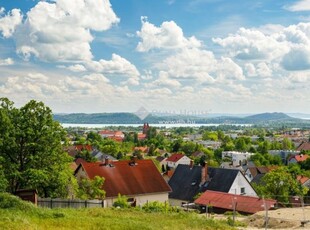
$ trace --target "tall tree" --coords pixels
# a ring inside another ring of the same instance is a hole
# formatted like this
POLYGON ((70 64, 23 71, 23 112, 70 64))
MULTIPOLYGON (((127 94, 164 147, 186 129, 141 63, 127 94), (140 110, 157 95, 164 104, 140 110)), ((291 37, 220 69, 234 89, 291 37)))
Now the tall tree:
POLYGON ((73 160, 63 150, 61 142, 65 137, 65 132, 58 122, 53 120, 52 111, 41 102, 31 101, 19 109, 14 107, 14 103, 6 98, 0 98, 0 155, 3 159, 2 163, 5 175, 8 182, 8 190, 13 193, 22 188, 33 188, 38 190, 40 196, 49 197, 64 197, 68 195, 68 185, 75 182, 68 164, 73 160))
POLYGON ((283 167, 280 167, 266 174, 262 179, 262 184, 260 185, 254 185, 254 187, 260 196, 263 196, 272 198, 276 199, 281 202, 288 202, 288 200, 289 196, 294 195, 304 195, 307 191, 303 189, 297 181, 289 172, 287 168, 283 167))

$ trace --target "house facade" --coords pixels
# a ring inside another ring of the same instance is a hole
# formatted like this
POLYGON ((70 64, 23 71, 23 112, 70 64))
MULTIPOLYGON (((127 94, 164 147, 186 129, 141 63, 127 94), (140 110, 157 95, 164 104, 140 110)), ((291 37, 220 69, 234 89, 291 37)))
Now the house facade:
POLYGON ((139 206, 149 202, 156 201, 163 202, 168 201, 168 193, 172 190, 158 171, 152 160, 135 160, 137 159, 113 162, 111 162, 105 158, 105 162, 101 162, 89 163, 85 162, 81 163, 75 171, 75 175, 78 181, 84 178, 92 179, 96 176, 103 177, 105 180, 102 189, 106 192, 105 207, 111 207, 118 196, 118 194, 125 195, 132 200, 135 205, 139 206))
POLYGON ((120 142, 124 140, 125 134, 123 132, 119 131, 103 130, 101 131, 99 131, 98 134, 103 138, 108 138, 116 141, 120 141, 120 142))
POLYGON ((196 194, 202 193, 208 190, 222 192, 232 194, 252 196, 257 198, 257 194, 251 185, 245 177, 240 170, 209 167, 205 164, 204 166, 198 166, 184 165, 180 164, 176 169, 169 182, 172 191, 169 195, 169 204, 176 206, 180 206, 185 203, 192 202, 194 201, 194 197, 198 195, 196 194))
POLYGON ((253 154, 253 153, 246 152, 228 151, 223 151, 222 154, 222 159, 228 158, 229 159, 230 159, 233 166, 239 166, 246 163, 253 154))
POLYGON ((182 154, 174 154, 172 155, 166 159, 166 162, 169 168, 173 168, 173 169, 177 168, 177 167, 179 164, 190 165, 191 159, 188 157, 182 154))

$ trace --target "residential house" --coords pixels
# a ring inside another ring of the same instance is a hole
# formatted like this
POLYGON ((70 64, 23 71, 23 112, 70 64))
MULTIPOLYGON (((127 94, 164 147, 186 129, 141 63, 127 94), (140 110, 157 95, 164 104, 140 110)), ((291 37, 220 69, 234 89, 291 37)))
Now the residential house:
POLYGON ((205 154, 205 153, 201 151, 197 151, 195 152, 191 155, 191 156, 195 158, 199 158, 206 155, 205 154))
POLYGON ((298 175, 297 178, 298 181, 304 186, 310 189, 310 178, 307 177, 302 175, 298 175))
POLYGON ((197 143, 201 144, 206 148, 216 149, 220 148, 221 144, 223 144, 219 141, 206 140, 202 141, 197 141, 197 143))
POLYGON ((268 199, 262 199, 258 197, 239 195, 208 190, 203 193, 200 197, 195 200, 194 203, 204 208, 204 207, 208 206, 212 206, 212 212, 219 213, 224 213, 227 211, 232 211, 234 210, 242 214, 253 214, 260 211, 272 209, 275 208, 276 200, 268 199))
POLYGON ((123 132, 119 131, 103 130, 101 131, 99 131, 98 134, 103 138, 108 138, 116 141, 121 142, 123 141, 125 136, 123 132))
POLYGON ((166 158, 162 156, 159 156, 155 158, 159 163, 160 164, 160 168, 164 167, 162 166, 166 167, 167 162, 166 161, 167 158, 166 158))
POLYGON ((138 133, 137 136, 138 140, 141 141, 146 139, 147 137, 147 135, 143 133, 138 133))
POLYGON ((297 148, 296 150, 299 151, 310 151, 310 142, 302 142, 297 148))
POLYGON ((92 152, 92 156, 96 158, 99 161, 103 161, 107 158, 111 161, 117 161, 117 159, 112 156, 108 154, 103 153, 100 151, 96 149, 95 148, 92 152))
POLYGON ((253 154, 253 153, 246 152, 228 151, 223 151, 222 154, 222 158, 223 160, 228 158, 229 159, 230 159, 233 166, 236 166, 246 164, 246 163, 253 154))
POLYGON ((173 168, 174 169, 180 164, 182 164, 189 165, 191 161, 191 159, 185 155, 177 153, 175 154, 174 154, 167 158, 166 161, 169 168, 173 168))
POLYGON ((264 166, 257 166, 252 167, 248 167, 245 172, 245 176, 248 180, 250 182, 259 183, 261 178, 267 173, 272 170, 278 167, 276 166, 268 166, 270 167, 264 166))
POLYGON ((179 206, 185 203, 194 201, 194 197, 198 195, 197 194, 205 192, 206 190, 217 191, 226 193, 247 195, 250 196, 257 196, 255 191, 248 181, 244 176, 239 170, 232 169, 228 169, 209 167, 205 164, 204 166, 188 165, 179 164, 174 173, 169 181, 169 184, 173 191, 169 195, 169 203, 172 205, 179 206))
POLYGON ((231 169, 236 169, 242 171, 240 172, 244 172, 243 167, 240 165, 235 166, 230 162, 222 162, 220 166, 219 166, 220 168, 231 169))
POLYGON ((105 207, 111 207, 118 196, 118 194, 125 195, 132 200, 134 205, 142 205, 148 202, 156 201, 163 202, 168 201, 168 193, 172 190, 163 178, 154 164, 152 160, 138 160, 134 157, 133 160, 110 162, 108 158, 103 162, 88 163, 84 162, 79 165, 74 174, 79 182, 83 178, 93 179, 96 175, 105 178, 105 180, 102 189, 106 192, 105 207))
POLYGON ((64 151, 68 152, 68 153, 71 157, 75 157, 76 155, 82 151, 86 151, 91 152, 93 151, 93 147, 90 145, 86 144, 82 145, 83 144, 79 144, 77 145, 65 147, 64 151))
POLYGON ((309 155, 305 154, 296 154, 298 155, 291 156, 288 160, 288 164, 296 163, 305 161, 306 160, 309 158, 309 155))
POLYGON ((292 155, 296 155, 300 153, 300 151, 286 150, 269 150, 268 153, 274 156, 280 156, 283 163, 286 164, 287 164, 287 158, 292 155))
POLYGON ((134 147, 133 150, 134 152, 138 152, 142 154, 143 157, 148 154, 149 150, 150 149, 146 146, 141 146, 139 147, 134 147))

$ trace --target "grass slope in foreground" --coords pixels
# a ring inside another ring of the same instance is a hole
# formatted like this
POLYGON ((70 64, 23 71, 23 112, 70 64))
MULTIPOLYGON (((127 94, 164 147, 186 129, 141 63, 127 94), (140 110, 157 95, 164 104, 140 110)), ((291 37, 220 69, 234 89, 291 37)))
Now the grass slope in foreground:
POLYGON ((176 229, 234 229, 224 222, 208 219, 195 213, 178 212, 168 213, 148 213, 144 211, 135 209, 90 208, 86 209, 48 209, 38 208, 29 203, 24 202, 17 198, 7 194, 0 194, 0 229, 73 229, 130 229, 134 230, 139 229, 168 229, 166 230, 176 229))

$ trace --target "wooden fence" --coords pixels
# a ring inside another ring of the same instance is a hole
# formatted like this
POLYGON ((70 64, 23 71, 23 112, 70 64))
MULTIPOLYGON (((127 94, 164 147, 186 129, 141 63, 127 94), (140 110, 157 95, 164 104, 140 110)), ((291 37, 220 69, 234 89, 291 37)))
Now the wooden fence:
POLYGON ((38 198, 37 204, 39 207, 52 208, 81 208, 104 207, 104 200, 89 200, 69 199, 61 199, 57 198, 53 199, 49 198, 38 198))

